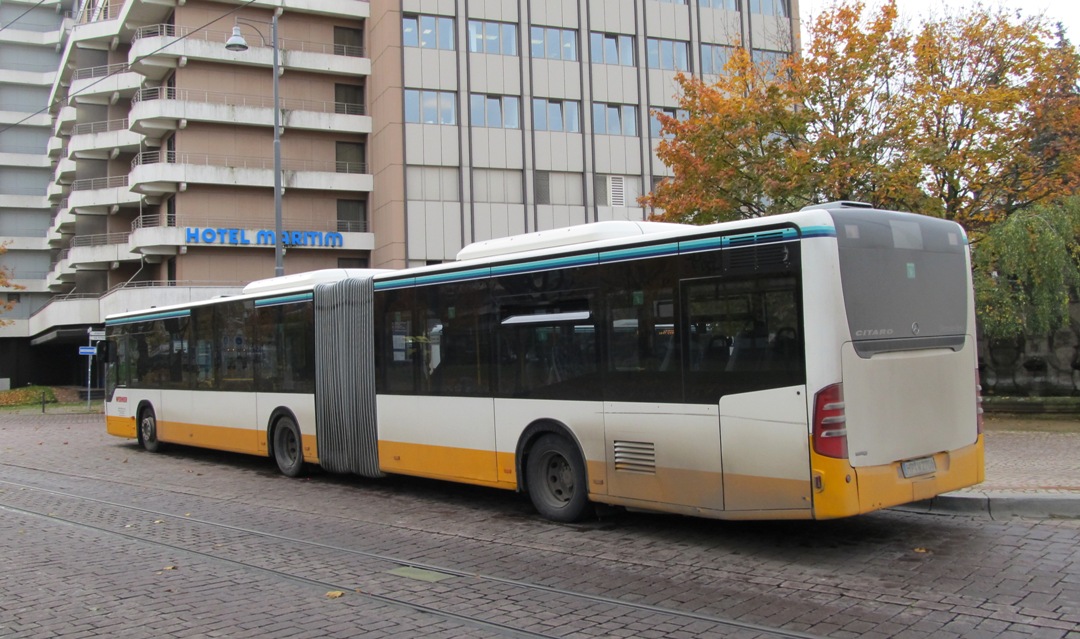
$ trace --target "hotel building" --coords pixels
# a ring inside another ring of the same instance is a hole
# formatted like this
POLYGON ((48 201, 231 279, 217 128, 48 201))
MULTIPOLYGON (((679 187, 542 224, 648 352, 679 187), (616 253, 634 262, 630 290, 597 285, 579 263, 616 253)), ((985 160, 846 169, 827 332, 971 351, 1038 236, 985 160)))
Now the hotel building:
POLYGON ((734 46, 746 46, 763 61, 798 49, 798 0, 232 0, 101 0, 0 3, 0 229, 10 245, 0 260, 24 289, 3 291, 18 302, 0 331, 0 377, 16 383, 85 383, 86 363, 76 352, 109 313, 225 295, 275 272, 274 53, 272 23, 277 27, 284 273, 339 267, 397 268, 452 260, 462 246, 483 239, 612 219, 645 219, 635 199, 670 172, 653 153, 660 136, 652 111, 676 111, 675 73, 718 74, 734 46), (235 29, 247 40, 247 51, 225 49, 235 29))

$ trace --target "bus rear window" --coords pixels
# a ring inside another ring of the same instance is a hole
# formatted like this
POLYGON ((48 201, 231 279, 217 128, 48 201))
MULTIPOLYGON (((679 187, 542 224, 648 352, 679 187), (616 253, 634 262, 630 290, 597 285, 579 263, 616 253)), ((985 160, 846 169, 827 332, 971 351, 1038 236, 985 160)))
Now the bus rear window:
POLYGON ((966 244, 961 228, 952 222, 918 215, 878 211, 837 211, 831 213, 836 227, 841 277, 848 323, 856 349, 863 356, 885 351, 944 347, 958 349, 963 346, 970 301, 966 244))

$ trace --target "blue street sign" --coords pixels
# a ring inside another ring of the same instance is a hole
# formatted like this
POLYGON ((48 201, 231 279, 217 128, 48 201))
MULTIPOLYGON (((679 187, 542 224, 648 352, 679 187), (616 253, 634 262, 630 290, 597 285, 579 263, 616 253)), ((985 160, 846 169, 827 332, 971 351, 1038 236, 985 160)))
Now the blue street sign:
POLYGON ((79 356, 94 356, 98 353, 96 347, 92 346, 79 346, 79 356))

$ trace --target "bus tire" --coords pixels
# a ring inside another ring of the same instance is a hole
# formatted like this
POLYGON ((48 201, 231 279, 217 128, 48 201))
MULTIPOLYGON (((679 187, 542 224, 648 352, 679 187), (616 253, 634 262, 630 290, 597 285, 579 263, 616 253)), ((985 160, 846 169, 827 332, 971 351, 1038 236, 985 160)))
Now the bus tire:
POLYGON ((283 416, 276 421, 273 434, 273 451, 276 462, 281 473, 289 477, 296 477, 301 474, 303 463, 302 441, 300 431, 294 420, 288 416, 283 416))
POLYGON ((152 453, 160 452, 162 445, 157 436, 156 421, 156 416, 152 407, 147 406, 139 411, 138 424, 138 441, 145 450, 152 453))
POLYGON ((527 492, 534 506, 541 515, 549 520, 568 523, 578 521, 588 515, 591 509, 587 493, 587 478, 583 458, 574 445, 561 436, 549 433, 541 436, 530 449, 526 463, 527 492))

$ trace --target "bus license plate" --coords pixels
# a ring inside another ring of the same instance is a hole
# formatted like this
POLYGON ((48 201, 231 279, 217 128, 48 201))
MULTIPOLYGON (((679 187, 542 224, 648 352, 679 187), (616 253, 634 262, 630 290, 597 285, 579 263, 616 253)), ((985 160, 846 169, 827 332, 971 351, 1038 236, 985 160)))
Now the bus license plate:
POLYGON ((905 478, 909 478, 936 472, 936 463, 933 457, 923 458, 902 462, 902 471, 905 478))

